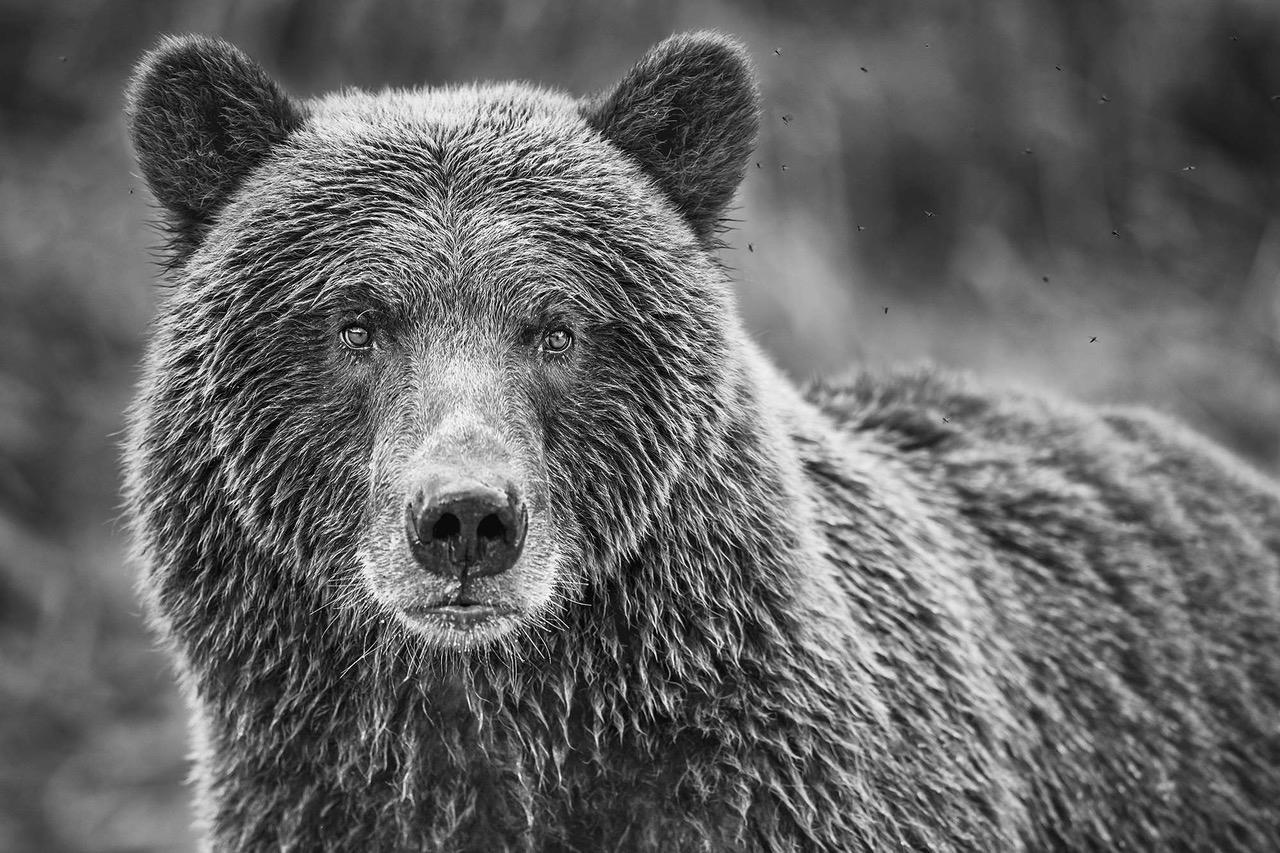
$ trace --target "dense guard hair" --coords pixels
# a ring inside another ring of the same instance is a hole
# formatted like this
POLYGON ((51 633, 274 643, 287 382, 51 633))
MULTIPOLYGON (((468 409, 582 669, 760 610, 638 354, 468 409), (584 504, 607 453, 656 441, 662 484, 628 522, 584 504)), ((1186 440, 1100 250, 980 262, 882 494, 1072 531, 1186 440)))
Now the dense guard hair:
POLYGON ((1272 851, 1280 849, 1280 487, 1203 439, 1150 413, 1085 407, 929 373, 847 377, 800 391, 748 339, 706 234, 731 194, 754 127, 754 88, 739 49, 717 36, 688 35, 661 44, 602 102, 512 84, 335 94, 294 107, 241 55, 208 40, 173 41, 145 59, 130 101, 140 160, 157 196, 192 226, 153 330, 127 440, 128 498, 149 615, 172 651, 192 713, 197 817, 208 848, 220 851, 1272 851), (431 574, 406 521, 424 477, 482 452, 500 460, 527 501, 527 539, 510 569, 481 579, 431 574), (573 342, 549 352, 548 330, 573 342))
POLYGON ((264 71, 237 48, 219 39, 192 36, 166 39, 140 61, 126 93, 126 117, 140 168, 151 190, 166 211, 175 254, 180 255, 190 248, 246 175, 266 157, 270 150, 303 122, 302 111, 264 71))
POLYGON ((735 41, 713 33, 674 35, 650 50, 611 91, 585 104, 583 110, 589 124, 638 161, 704 241, 712 236, 743 175, 746 160, 755 143, 758 128, 759 92, 745 49, 735 41))

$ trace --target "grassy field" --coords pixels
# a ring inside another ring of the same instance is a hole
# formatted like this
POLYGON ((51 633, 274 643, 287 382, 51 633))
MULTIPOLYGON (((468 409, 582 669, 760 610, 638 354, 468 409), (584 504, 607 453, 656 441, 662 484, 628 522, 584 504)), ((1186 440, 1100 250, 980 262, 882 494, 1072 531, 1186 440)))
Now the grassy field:
POLYGON ((140 623, 119 515, 118 437, 147 323, 158 298, 151 203, 135 172, 119 115, 122 88, 134 60, 163 33, 214 32, 239 43, 301 96, 345 85, 372 87, 520 77, 584 93, 608 84, 648 45, 677 29, 710 26, 739 36, 753 51, 768 101, 761 142, 744 186, 723 257, 740 282, 740 306, 761 341, 797 379, 846 367, 929 360, 1096 400, 1142 401, 1175 413, 1272 472, 1280 467, 1280 6, 1269 0, 1136 0, 1110 4, 1064 0, 932 0, 701 2, 554 0, 452 2, 0 0, 0 590, 0 851, 154 851, 189 849, 182 718, 166 664, 140 623))

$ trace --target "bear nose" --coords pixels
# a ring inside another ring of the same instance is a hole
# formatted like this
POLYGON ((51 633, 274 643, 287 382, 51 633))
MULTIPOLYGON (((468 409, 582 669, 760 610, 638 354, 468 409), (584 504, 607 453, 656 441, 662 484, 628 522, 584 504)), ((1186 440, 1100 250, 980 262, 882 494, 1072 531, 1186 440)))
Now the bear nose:
POLYGON ((514 484, 505 482, 501 488, 486 483, 468 480, 456 480, 430 485, 418 491, 409 502, 406 511, 406 531, 411 549, 418 562, 428 571, 441 576, 463 580, 500 574, 513 566, 521 553, 526 533, 526 509, 514 484))

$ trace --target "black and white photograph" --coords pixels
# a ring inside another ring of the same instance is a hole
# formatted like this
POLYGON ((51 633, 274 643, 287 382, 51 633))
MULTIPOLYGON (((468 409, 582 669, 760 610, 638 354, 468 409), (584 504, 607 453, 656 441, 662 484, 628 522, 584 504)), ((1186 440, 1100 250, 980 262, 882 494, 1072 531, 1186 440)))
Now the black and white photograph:
POLYGON ((1280 852, 1280 2, 1254 0, 0 0, 0 853, 1039 853, 1280 852))

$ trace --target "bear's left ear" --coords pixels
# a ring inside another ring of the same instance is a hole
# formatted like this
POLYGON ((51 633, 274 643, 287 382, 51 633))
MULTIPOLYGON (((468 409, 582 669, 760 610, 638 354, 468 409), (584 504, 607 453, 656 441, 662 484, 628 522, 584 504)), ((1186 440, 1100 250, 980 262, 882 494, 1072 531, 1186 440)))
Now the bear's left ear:
POLYGON ((582 111, 589 125, 636 160, 667 194, 701 240, 709 241, 740 181, 758 130, 759 91, 745 48, 731 39, 709 31, 671 36, 650 50, 612 90, 583 104, 582 111))
POLYGON ((139 165, 152 193, 168 212, 176 250, 179 255, 197 242, 202 232, 245 177, 284 138, 303 123, 303 110, 255 63, 237 48, 223 40, 198 36, 165 39, 139 62, 126 93, 126 117, 139 165))

